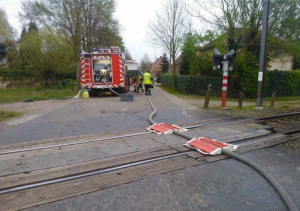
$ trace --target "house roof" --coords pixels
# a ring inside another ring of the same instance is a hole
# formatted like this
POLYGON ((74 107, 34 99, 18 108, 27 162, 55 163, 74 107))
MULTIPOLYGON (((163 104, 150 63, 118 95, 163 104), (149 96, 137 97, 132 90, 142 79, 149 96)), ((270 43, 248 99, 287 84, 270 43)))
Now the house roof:
POLYGON ((137 60, 125 60, 125 63, 128 63, 126 64, 130 63, 134 64, 138 64, 139 63, 135 61, 137 60))

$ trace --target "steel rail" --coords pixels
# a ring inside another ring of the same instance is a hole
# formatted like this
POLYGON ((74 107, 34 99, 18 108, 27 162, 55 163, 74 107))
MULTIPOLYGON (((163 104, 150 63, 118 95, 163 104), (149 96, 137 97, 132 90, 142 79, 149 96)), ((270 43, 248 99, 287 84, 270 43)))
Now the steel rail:
POLYGON ((295 113, 290 113, 277 115, 265 117, 256 118, 262 120, 268 120, 266 121, 271 120, 277 119, 288 118, 292 118, 300 116, 300 112, 293 112, 295 113))
POLYGON ((111 137, 104 138, 100 139, 96 139, 84 141, 70 143, 62 144, 51 145, 38 147, 23 149, 15 150, 0 152, 0 155, 8 154, 13 153, 23 152, 27 151, 31 151, 45 149, 53 148, 58 147, 68 146, 81 144, 88 143, 96 142, 101 141, 116 139, 128 137, 130 137, 149 134, 152 132, 144 132, 142 133, 130 134, 126 135, 111 137))
MULTIPOLYGON (((12 150, 8 151, 0 152, 0 155, 2 155, 14 153, 31 151, 45 149, 60 147, 76 145, 81 144, 96 142, 108 140, 110 140, 122 138, 138 136, 143 135, 151 134, 151 132, 144 132, 142 133, 130 134, 126 135, 111 137, 103 138, 99 139, 95 139, 83 141, 69 143, 52 145, 37 147, 24 149, 12 150)), ((185 127, 185 129, 191 129, 195 128, 204 127, 204 125, 197 125, 193 126, 185 127)))
MULTIPOLYGON (((89 140, 85 141, 75 142, 70 143, 53 145, 38 147, 23 149, 15 150, 0 152, 0 155, 2 155, 14 153, 31 151, 59 147, 76 145, 81 144, 96 142, 100 141, 111 140, 120 138, 131 137, 142 135, 150 134, 152 132, 145 132, 143 133, 139 133, 126 135, 106 138, 89 140)), ((215 126, 233 122, 239 122, 255 120, 269 120, 292 117, 300 116, 300 112, 294 112, 296 113, 292 113, 280 115, 265 117, 254 118, 233 120, 226 121, 218 123, 214 123, 205 125, 199 125, 184 127, 186 129, 192 129, 201 127, 205 127, 214 125, 215 126)))
POLYGON ((194 151, 189 151, 187 152, 183 152, 170 155, 153 158, 141 161, 134 162, 117 166, 109 168, 94 171, 86 173, 84 173, 72 176, 55 179, 50 180, 26 185, 17 186, 12 188, 4 189, 0 190, 0 195, 3 194, 10 193, 12 192, 25 190, 31 188, 39 187, 44 185, 48 185, 72 180, 82 178, 99 174, 108 172, 122 169, 148 163, 162 160, 188 154, 194 151))
POLYGON ((296 134, 300 133, 300 129, 297 129, 293 130, 280 132, 281 134, 290 135, 296 134))

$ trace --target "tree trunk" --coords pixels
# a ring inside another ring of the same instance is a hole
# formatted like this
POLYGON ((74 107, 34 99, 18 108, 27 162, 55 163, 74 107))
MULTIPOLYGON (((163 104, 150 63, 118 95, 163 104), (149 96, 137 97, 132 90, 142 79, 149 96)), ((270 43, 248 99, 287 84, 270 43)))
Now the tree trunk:
POLYGON ((176 90, 176 71, 175 73, 176 68, 175 59, 176 61, 175 56, 176 55, 172 55, 173 65, 173 89, 176 90))

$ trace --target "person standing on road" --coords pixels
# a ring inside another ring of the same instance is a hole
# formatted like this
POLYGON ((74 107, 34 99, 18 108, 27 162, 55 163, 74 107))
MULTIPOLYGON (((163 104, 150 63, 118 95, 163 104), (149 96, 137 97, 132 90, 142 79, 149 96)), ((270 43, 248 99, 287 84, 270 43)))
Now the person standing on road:
POLYGON ((152 89, 151 80, 151 76, 150 71, 146 71, 148 72, 144 73, 143 78, 143 80, 145 88, 145 95, 149 95, 147 94, 151 95, 151 87, 152 89))
POLYGON ((141 89, 142 92, 144 92, 143 85, 143 76, 140 72, 138 79, 138 85, 137 90, 141 89))

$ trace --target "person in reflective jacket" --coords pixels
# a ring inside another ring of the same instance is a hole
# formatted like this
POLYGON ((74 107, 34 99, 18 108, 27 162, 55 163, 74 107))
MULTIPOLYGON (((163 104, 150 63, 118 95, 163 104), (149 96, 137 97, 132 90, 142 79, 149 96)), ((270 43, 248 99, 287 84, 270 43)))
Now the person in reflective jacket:
POLYGON ((141 73, 138 78, 138 83, 137 90, 141 89, 142 92, 144 92, 143 85, 143 76, 141 73))
POLYGON ((143 77, 143 81, 145 88, 145 95, 149 95, 147 94, 151 95, 151 88, 153 88, 152 84, 151 83, 151 75, 149 71, 145 72, 147 73, 144 73, 143 77))

